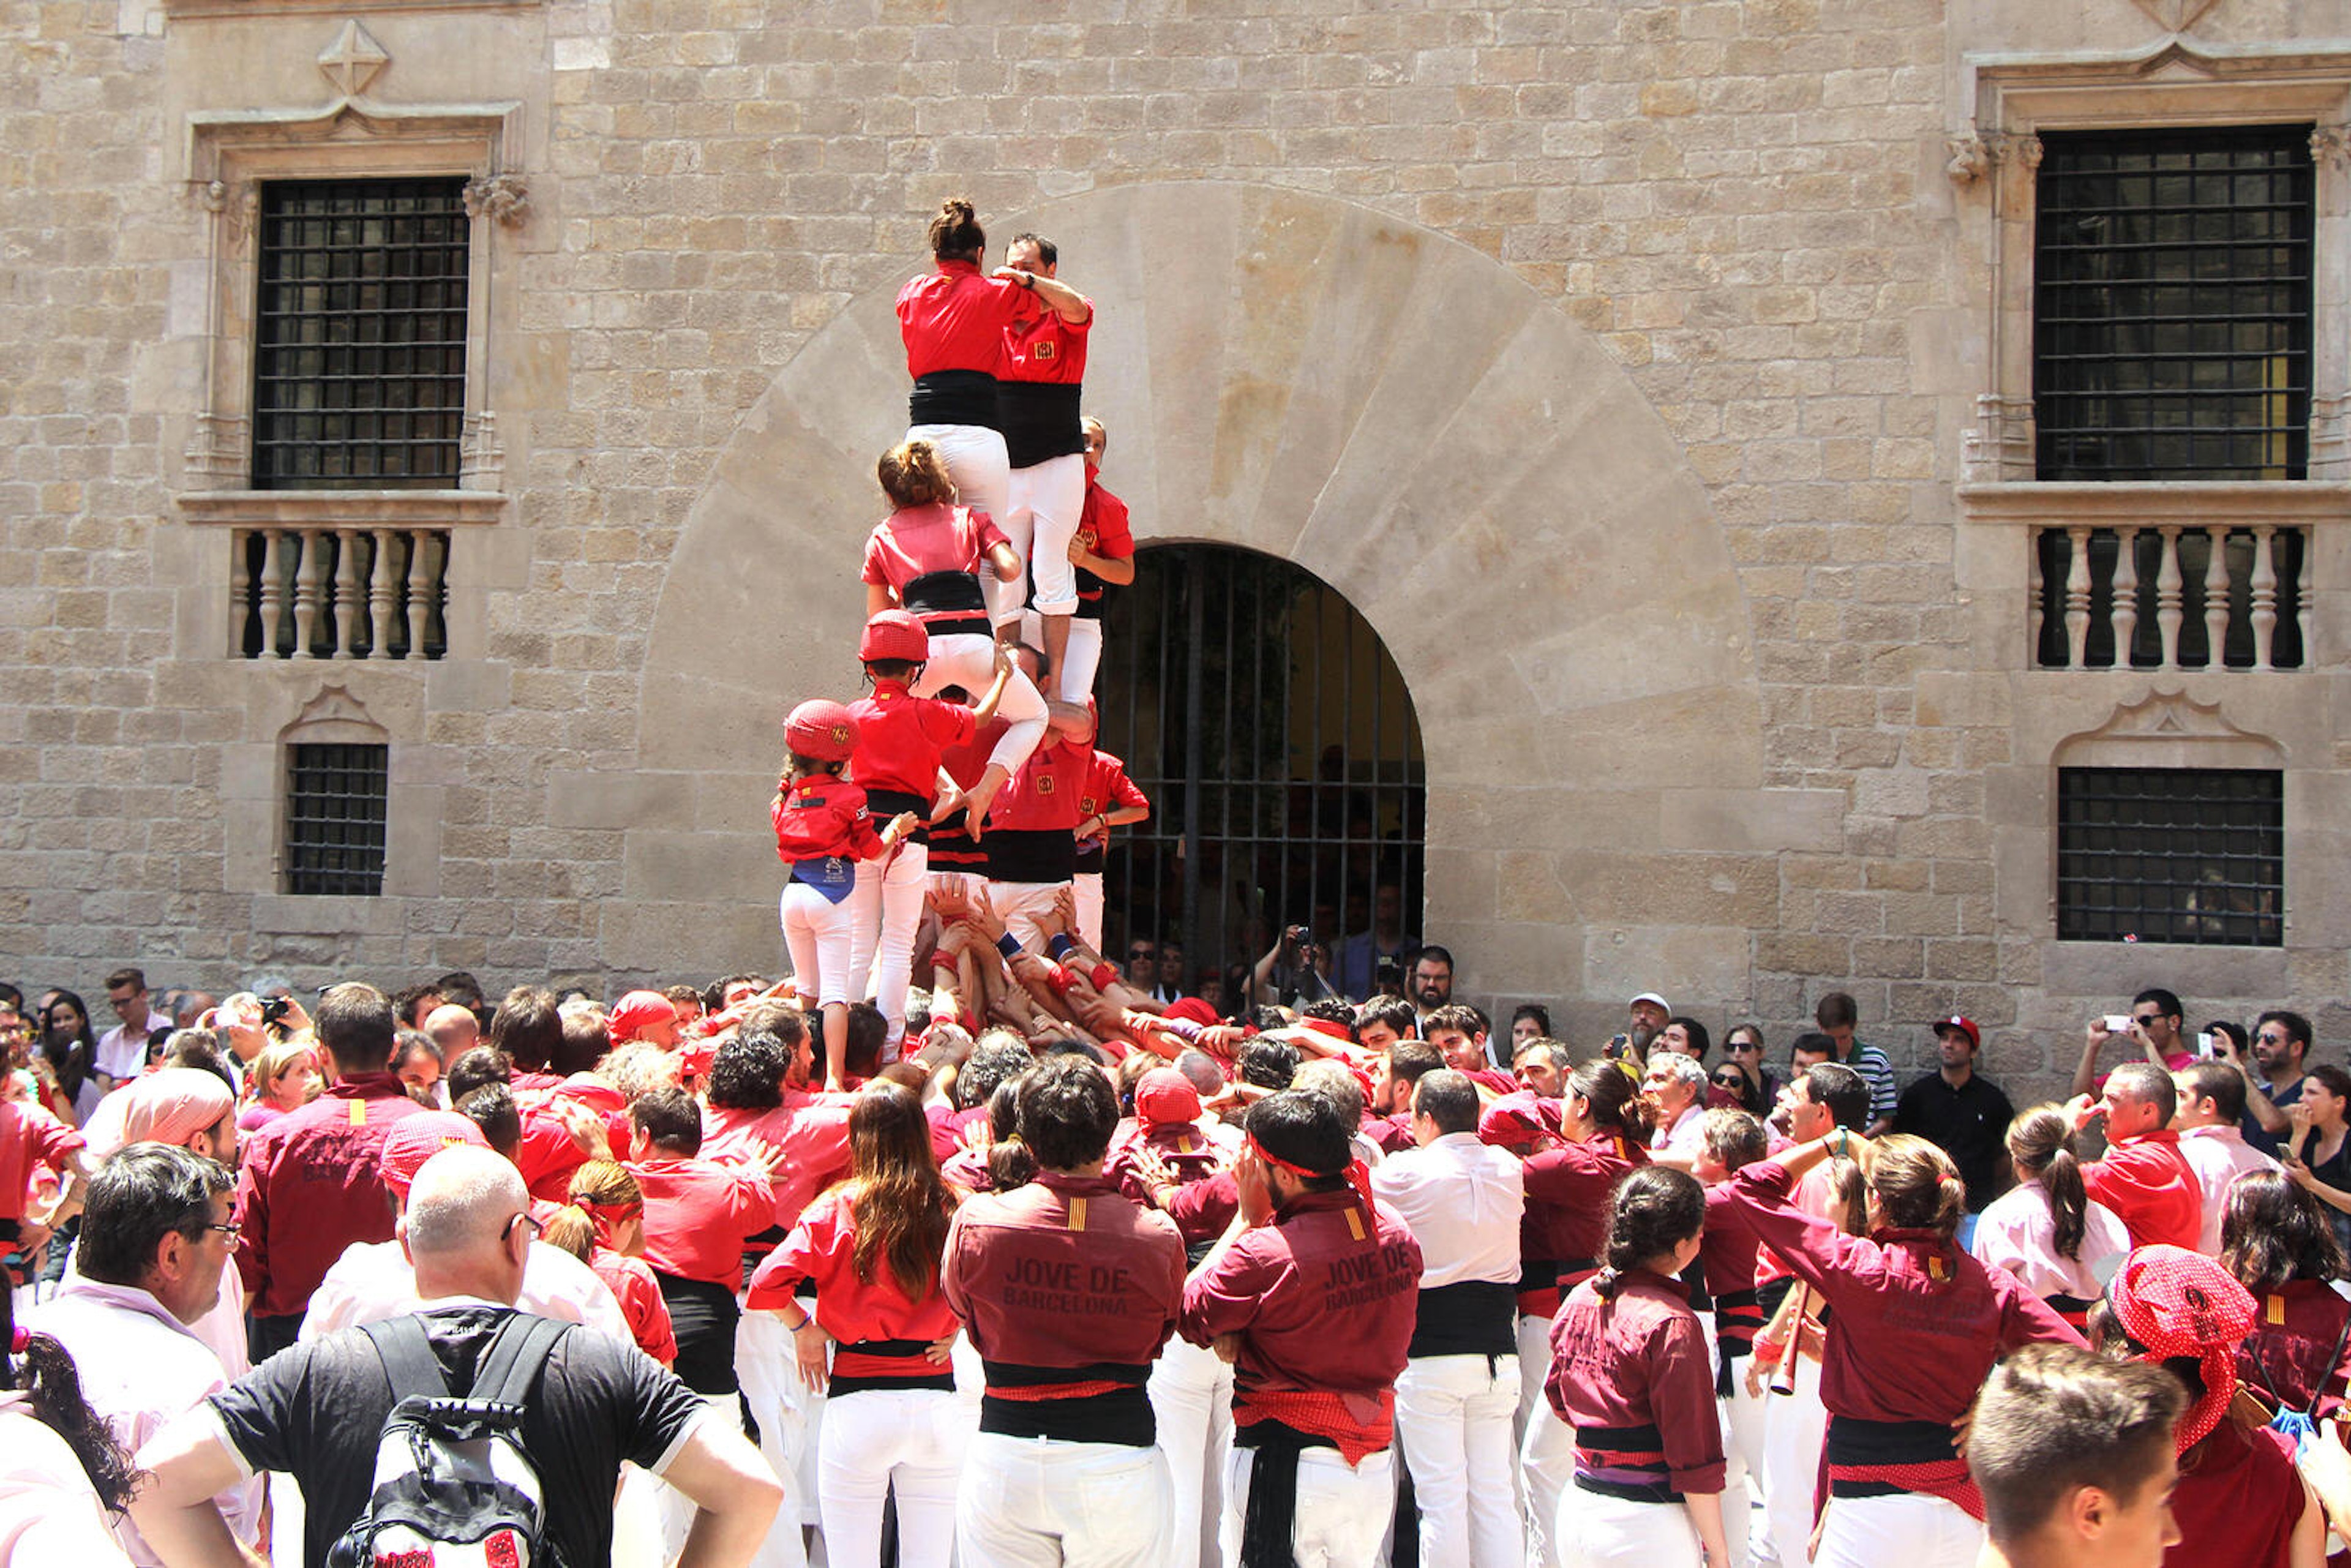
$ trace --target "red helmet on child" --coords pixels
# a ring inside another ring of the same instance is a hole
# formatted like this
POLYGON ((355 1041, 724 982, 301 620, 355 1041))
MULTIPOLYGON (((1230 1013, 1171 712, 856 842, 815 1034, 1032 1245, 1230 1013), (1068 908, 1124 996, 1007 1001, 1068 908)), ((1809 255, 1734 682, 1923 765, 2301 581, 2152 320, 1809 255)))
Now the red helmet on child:
POLYGON ((879 612, 868 621, 862 636, 859 653, 860 661, 893 660, 923 663, 928 658, 928 635, 926 628, 914 614, 900 608, 879 612))
POLYGON ((831 700, 814 699, 795 706, 785 722, 786 744, 793 754, 818 761, 844 761, 851 757, 858 736, 858 718, 846 706, 831 700))

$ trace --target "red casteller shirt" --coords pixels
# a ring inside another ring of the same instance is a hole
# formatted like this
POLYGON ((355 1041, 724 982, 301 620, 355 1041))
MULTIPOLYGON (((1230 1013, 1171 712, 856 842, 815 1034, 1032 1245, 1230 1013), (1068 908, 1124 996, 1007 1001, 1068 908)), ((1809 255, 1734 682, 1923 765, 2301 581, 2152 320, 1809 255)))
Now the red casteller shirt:
POLYGON ((1011 1192, 975 1197, 960 1206, 949 1228, 942 1292, 985 1360, 1021 1366, 1074 1368, 1103 1363, 1139 1367, 1153 1362, 1172 1333, 1185 1286, 1186 1256, 1174 1222, 1123 1197, 1109 1181, 1048 1172, 1011 1192))
POLYGON ((2080 1171, 2090 1197, 2113 1210, 2123 1222, 2133 1247, 2168 1243, 2195 1251, 2201 1241, 2202 1185, 2179 1146, 2179 1134, 2166 1127, 2114 1142, 2104 1160, 2084 1165, 2080 1171))
POLYGON ((904 588, 916 578, 933 572, 962 572, 978 577, 991 570, 986 558, 997 544, 1010 544, 998 524, 986 513, 962 506, 935 502, 895 511, 872 530, 865 549, 861 579, 865 584, 887 587, 903 601, 904 588))
POLYGON ((1368 1209, 1355 1190, 1303 1193, 1278 1210, 1271 1223, 1251 1228, 1196 1272, 1184 1289, 1180 1331, 1188 1342, 1205 1347, 1228 1333, 1241 1336, 1235 1364, 1237 1419, 1248 1426, 1244 1404, 1280 1410, 1284 1394, 1339 1395, 1343 1414, 1329 1423, 1343 1454, 1351 1442, 1384 1448, 1395 1383, 1405 1368, 1418 1312, 1422 1249, 1399 1214, 1375 1199, 1368 1209))
MULTIPOLYGON (((1129 508, 1121 498, 1099 485, 1094 475, 1089 472, 1077 537, 1090 553, 1110 559, 1131 559, 1135 550, 1129 508)), ((1092 572, 1080 568, 1076 574, 1081 618, 1101 619, 1107 583, 1092 572)))
POLYGON ((777 834, 778 858, 787 863, 826 858, 875 859, 887 849, 872 821, 863 789, 836 776, 815 774, 790 783, 771 805, 771 820, 777 834))
POLYGON ((0 1102, 0 1219, 22 1220, 27 1210, 34 1167, 46 1166, 62 1178, 73 1153, 86 1145, 82 1134, 41 1107, 24 1102, 0 1102))
POLYGON ((1078 386, 1083 382, 1087 346, 1093 317, 1091 300, 1085 320, 1072 324, 1023 285, 1013 284, 1017 296, 1012 317, 1001 333, 1002 361, 995 371, 1000 381, 1078 386))
POLYGON ((768 1186, 747 1168, 701 1158, 662 1157, 628 1166, 643 1193, 644 1262, 660 1272, 721 1286, 732 1292, 741 1287, 744 1241, 775 1223, 768 1186))
POLYGON ((1521 1222, 1521 1259, 1548 1261, 1561 1266, 1556 1288, 1546 1293, 1541 1283, 1521 1290, 1520 1311, 1551 1316, 1565 1292, 1595 1271, 1606 1248, 1609 1192, 1625 1172, 1651 1162, 1647 1148, 1616 1134, 1602 1132, 1582 1141, 1563 1141, 1526 1159, 1523 1169, 1526 1205, 1521 1222))
POLYGON ((1968 1253, 1915 1232, 1881 1231, 1876 1239, 1847 1236, 1830 1222, 1792 1207, 1793 1180, 1776 1159, 1750 1164, 1719 1188, 1725 1199, 1708 1207, 1708 1220, 1739 1228, 1785 1260, 1795 1276, 1821 1295, 1829 1307, 1821 1382, 1822 1401, 1831 1414, 1877 1422, 1956 1422, 1969 1408, 1993 1364, 2011 1349, 2039 1341, 2082 1346, 2082 1336, 2007 1270, 1989 1270, 1968 1253))
POLYGON ((674 1362, 677 1351, 668 1308, 649 1265, 600 1244, 593 1248, 589 1261, 591 1270, 614 1293, 638 1348, 666 1367, 674 1362))
POLYGON ((1725 1485, 1726 1465, 1715 1372, 1684 1284, 1643 1270, 1624 1274, 1614 1300, 1603 1301, 1589 1279, 1573 1288, 1548 1330, 1552 1358, 1544 1386, 1550 1406, 1568 1425, 1582 1429, 1656 1427, 1662 1438, 1664 1468, 1676 1492, 1719 1493, 1725 1485))
POLYGON ((1020 831, 1072 831, 1084 818, 1090 770, 1095 753, 1092 744, 1063 740, 1038 747, 1012 775, 999 794, 990 816, 989 829, 1020 831))
POLYGON ((773 1224, 789 1231, 818 1194, 847 1173, 850 1165, 848 1119, 854 1094, 831 1094, 787 1087, 780 1106, 765 1110, 704 1107, 704 1155, 719 1159, 747 1148, 755 1140, 767 1144, 781 1155, 769 1177, 773 1224))
POLYGON ((946 749, 969 743, 977 732, 973 710, 960 704, 914 696, 902 681, 877 681, 872 694, 848 706, 858 721, 858 737, 846 777, 866 790, 893 789, 930 800, 936 797, 938 767, 946 749))
MULTIPOLYGON (((827 1193, 810 1206, 791 1232, 752 1275, 747 1304, 752 1310, 781 1310, 791 1302, 801 1281, 813 1282, 816 1291, 815 1318, 826 1333, 844 1346, 862 1341, 897 1340, 936 1342, 955 1334, 959 1322, 941 1291, 935 1271, 930 1287, 918 1297, 909 1297, 878 1252, 871 1281, 859 1279, 853 1255, 858 1235, 849 1190, 843 1187, 827 1193)), ((904 1366, 908 1373, 941 1370, 924 1361, 904 1366)))
POLYGON ((933 272, 916 277, 903 287, 896 302, 910 376, 917 378, 935 371, 964 370, 998 374, 1005 358, 1004 341, 1016 312, 1029 293, 1024 285, 987 276, 975 262, 941 259, 933 272))
POLYGON ((2182 1539, 2166 1551, 2163 1568, 2283 1568, 2288 1562, 2291 1535, 2305 1504, 2303 1483, 2292 1458, 2291 1438, 2262 1427, 2248 1430, 2225 1417, 2210 1435, 2181 1458, 2179 1479, 2170 1506, 2182 1539))
POLYGON ((395 1122, 421 1111, 399 1079, 386 1071, 343 1078, 309 1103, 270 1123, 244 1144, 235 1207, 240 1229, 235 1260, 246 1289, 256 1292, 252 1310, 256 1316, 286 1316, 302 1313, 329 1269, 352 1244, 388 1241, 395 1235, 392 1198, 379 1174, 378 1162, 385 1134, 395 1122))
POLYGON ((2251 1333, 2237 1346, 2236 1360, 2240 1382, 2259 1395, 2274 1395, 2286 1407, 2307 1412, 2315 1402, 2318 1419, 2335 1414, 2344 1406, 2347 1375, 2351 1375, 2351 1343, 2345 1343, 2343 1332, 2351 1303, 2325 1281, 2294 1278, 2274 1291, 2256 1294, 2259 1310, 2251 1333))

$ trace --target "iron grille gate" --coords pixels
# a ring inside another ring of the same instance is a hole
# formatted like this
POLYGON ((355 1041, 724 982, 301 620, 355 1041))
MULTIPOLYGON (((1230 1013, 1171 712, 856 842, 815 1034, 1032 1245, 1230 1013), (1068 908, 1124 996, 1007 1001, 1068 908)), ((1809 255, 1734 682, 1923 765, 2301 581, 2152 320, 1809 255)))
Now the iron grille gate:
POLYGON ((1100 746, 1120 758, 1154 808, 1149 821, 1114 832, 1105 868, 1105 951, 1123 956, 1133 938, 1184 942, 1189 990, 1204 977, 1225 976, 1227 1006, 1238 995, 1230 977, 1257 961, 1282 925, 1308 925, 1336 957, 1343 936, 1369 930, 1375 886, 1397 886, 1409 932, 1420 909, 1426 779, 1420 731, 1407 688, 1374 631, 1342 595, 1290 562, 1236 548, 1158 544, 1139 550, 1134 585, 1110 592, 1102 666, 1095 685, 1102 713, 1100 746))

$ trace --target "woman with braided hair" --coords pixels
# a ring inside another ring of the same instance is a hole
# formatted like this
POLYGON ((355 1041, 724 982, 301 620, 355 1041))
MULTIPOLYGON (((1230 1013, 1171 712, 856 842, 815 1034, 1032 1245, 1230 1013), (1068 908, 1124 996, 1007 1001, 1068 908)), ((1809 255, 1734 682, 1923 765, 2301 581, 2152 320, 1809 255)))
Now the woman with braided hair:
POLYGON ((1955 1235, 1964 1212, 1964 1186, 1948 1155, 1921 1138, 1896 1134, 1864 1146, 1841 1129, 1737 1173, 1714 1215, 1748 1229, 1829 1306, 1821 1374, 1821 1396, 1829 1415, 1826 1443, 1830 1499, 1822 1525, 1815 1568, 1876 1568, 1898 1561, 1912 1568, 1972 1568, 1983 1542, 1982 1503, 1955 1450, 1955 1429, 1998 1357, 2019 1345, 2042 1341, 2080 1344, 2081 1336, 2013 1274, 1990 1270, 1958 1247, 1955 1235), (1851 1236, 1790 1202, 1798 1176, 1846 1148, 1861 1155, 1868 1175, 1868 1235, 1851 1236))
POLYGON ((1573 1435, 1544 1406, 1542 1375, 1550 1361, 1548 1332, 1563 1295, 1598 1270, 1607 1234, 1609 1194, 1622 1176, 1650 1163, 1649 1133, 1635 1077, 1612 1061, 1593 1060, 1573 1070, 1563 1089, 1562 1127, 1553 1134, 1511 1111, 1513 1096, 1495 1103, 1480 1119, 1480 1137, 1485 1142, 1514 1146, 1532 1136, 1536 1146, 1524 1163, 1518 1342, 1522 1384, 1519 1419, 1530 1560, 1549 1568, 1560 1560, 1552 1534, 1573 1469, 1573 1435))
POLYGON ((2102 1354, 2162 1365, 2179 1379, 2190 1401, 2173 1435, 2180 1475, 2171 1506, 2180 1538, 2165 1554, 2166 1568, 2319 1568, 2325 1559, 2326 1518, 2294 1465, 2292 1438, 2262 1427, 2251 1402, 2237 1398, 2236 1357, 2261 1311, 2253 1296, 2214 1260, 2183 1249, 2158 1243, 2134 1250, 2090 1315, 2091 1335, 2102 1354))
POLYGON ((1729 1563, 1720 1498, 1727 1469, 1712 1361, 1680 1274, 1698 1254, 1706 1210, 1705 1190, 1694 1176, 1665 1166, 1647 1166, 1623 1176, 1609 1200, 1604 1263, 1569 1293, 1552 1326, 1547 1394, 1553 1411, 1575 1431, 1574 1493, 1559 1503, 1554 1539, 1566 1568, 1724 1568, 1729 1563))

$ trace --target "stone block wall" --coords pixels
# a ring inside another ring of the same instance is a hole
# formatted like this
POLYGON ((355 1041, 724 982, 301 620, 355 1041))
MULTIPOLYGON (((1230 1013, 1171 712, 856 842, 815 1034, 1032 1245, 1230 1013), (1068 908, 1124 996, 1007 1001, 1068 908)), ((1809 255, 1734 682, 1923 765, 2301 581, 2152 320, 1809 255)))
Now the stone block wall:
MULTIPOLYGON (((1756 1017, 1781 1040, 1830 988, 1859 997, 1867 1036, 1923 1064, 1926 1019, 1959 1009, 1985 1025, 1992 1071, 2029 1092, 2063 1080, 2080 1021, 2153 981, 2231 1017, 2283 999, 2319 1015, 2323 1043, 2350 1026, 2335 838, 2342 649, 2296 676, 2047 674, 2023 668, 2021 594, 1977 588, 2023 566, 1962 517, 1962 444, 1993 378, 1997 182, 1954 183, 1947 141, 1972 120, 1982 54, 2147 57, 2175 38, 2153 0, 1681 0, 1406 7, 1165 0, 1081 7, 989 0, 572 0, 446 6, 51 1, 0 15, 0 227, 10 250, 0 335, 0 972, 85 991, 120 961, 214 989, 263 969, 312 980, 353 964, 397 981, 466 966, 495 986, 558 974, 597 983, 779 964, 763 814, 775 719, 793 696, 849 685, 854 544, 875 514, 869 463, 903 416, 888 304, 939 197, 969 193, 1001 236, 1039 225, 1105 309, 1091 401, 1121 433, 1106 476, 1151 536, 1228 540, 1292 556, 1350 595, 1411 682, 1431 761, 1427 934, 1452 944, 1479 999, 1546 998, 1587 1042, 1653 985, 1714 1023, 1756 1017), (190 125, 205 114, 317 110, 338 96, 315 60, 355 14, 389 58, 357 101, 380 111, 511 103, 528 215, 491 236, 484 406, 496 414, 504 509, 455 540, 463 638, 432 668, 225 658, 226 538, 186 511, 217 284, 190 125), (2265 954, 2055 944, 2048 908, 2048 799, 2056 748, 2170 691, 2281 747, 2290 777, 2289 946, 2265 954), (397 887, 382 901, 294 899, 275 891, 268 827, 284 728, 338 686, 394 747, 397 887)), ((2347 47, 2345 0, 2222 0, 2187 37, 2205 54, 2347 47)))

